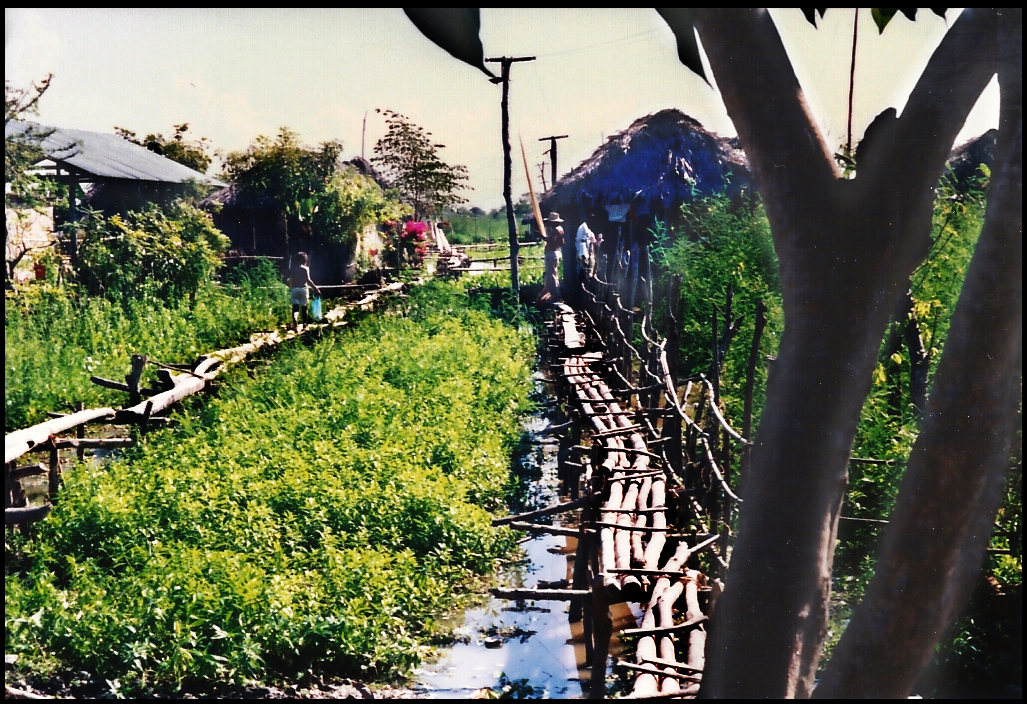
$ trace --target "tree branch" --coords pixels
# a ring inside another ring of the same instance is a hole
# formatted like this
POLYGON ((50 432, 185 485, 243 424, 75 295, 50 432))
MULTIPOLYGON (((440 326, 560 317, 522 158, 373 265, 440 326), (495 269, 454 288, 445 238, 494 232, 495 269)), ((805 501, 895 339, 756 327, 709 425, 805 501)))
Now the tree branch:
POLYGON ((868 130, 860 146, 856 182, 879 183, 882 179, 890 184, 915 182, 922 188, 934 189, 954 141, 972 107, 998 69, 996 35, 998 17, 994 9, 972 8, 964 11, 943 38, 909 97, 900 117, 883 119, 872 136, 868 130))
POLYGON ((728 113, 737 130, 763 201, 768 209, 792 202, 799 193, 805 194, 832 181, 838 174, 834 161, 812 117, 784 46, 769 14, 764 10, 745 8, 729 10, 710 9, 698 12, 696 24, 728 113))
POLYGON ((819 697, 907 697, 943 631, 965 604, 982 559, 1001 496, 1016 418, 1022 373, 1022 11, 1016 9, 999 21, 1001 116, 994 178, 989 190, 985 224, 970 265, 928 403, 924 429, 915 443, 869 589, 837 648, 815 695, 819 697))

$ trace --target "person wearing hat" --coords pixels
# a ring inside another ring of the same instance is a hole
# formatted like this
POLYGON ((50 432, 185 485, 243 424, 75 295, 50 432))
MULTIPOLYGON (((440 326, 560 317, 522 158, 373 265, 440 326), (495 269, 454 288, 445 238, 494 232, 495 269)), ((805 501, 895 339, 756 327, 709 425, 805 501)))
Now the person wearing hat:
POLYGON ((561 300, 559 277, 559 267, 564 241, 564 230, 560 225, 563 221, 557 212, 551 212, 544 220, 545 225, 541 230, 545 243, 544 256, 545 272, 544 288, 539 301, 557 302, 561 300))

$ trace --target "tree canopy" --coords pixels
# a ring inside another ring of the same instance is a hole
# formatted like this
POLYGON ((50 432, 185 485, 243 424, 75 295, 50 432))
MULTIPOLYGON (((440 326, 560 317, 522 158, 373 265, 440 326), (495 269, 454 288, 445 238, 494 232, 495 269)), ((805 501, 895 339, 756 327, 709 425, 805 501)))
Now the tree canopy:
POLYGON ((242 202, 257 207, 271 207, 286 218, 287 226, 326 242, 351 242, 358 231, 375 222, 399 218, 405 211, 391 194, 385 193, 372 178, 340 165, 341 141, 328 141, 315 148, 304 147, 296 133, 283 126, 274 139, 260 135, 246 151, 228 153, 225 162, 225 175, 234 185, 242 202))
POLYGON ((375 144, 373 161, 380 166, 384 174, 399 191, 401 200, 413 207, 415 218, 426 216, 441 216, 446 209, 468 202, 456 192, 469 187, 465 184, 468 180, 466 167, 459 165, 449 165, 440 158, 439 151, 445 146, 432 141, 431 134, 404 116, 390 110, 376 110, 385 116, 389 132, 375 144))
POLYGON ((161 133, 148 133, 144 139, 139 139, 136 133, 121 127, 115 127, 115 133, 128 141, 147 148, 165 157, 201 173, 205 173, 212 162, 212 158, 209 153, 209 140, 205 137, 195 140, 187 140, 185 134, 189 128, 188 122, 174 125, 174 135, 168 139, 161 133))

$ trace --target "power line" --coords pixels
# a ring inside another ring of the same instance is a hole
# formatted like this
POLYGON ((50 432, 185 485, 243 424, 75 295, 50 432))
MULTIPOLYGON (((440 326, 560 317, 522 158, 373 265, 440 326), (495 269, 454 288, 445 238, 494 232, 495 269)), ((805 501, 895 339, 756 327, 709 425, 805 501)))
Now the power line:
POLYGON ((663 33, 664 29, 652 29, 643 32, 597 43, 550 53, 540 54, 539 58, 546 58, 565 55, 610 46, 616 44, 628 45, 634 43, 638 43, 647 37, 663 33))

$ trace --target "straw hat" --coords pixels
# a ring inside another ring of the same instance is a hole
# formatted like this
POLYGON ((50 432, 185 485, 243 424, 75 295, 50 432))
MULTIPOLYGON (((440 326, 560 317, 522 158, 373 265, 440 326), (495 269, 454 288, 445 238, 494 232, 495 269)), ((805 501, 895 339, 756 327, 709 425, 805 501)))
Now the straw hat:
POLYGON ((560 223, 564 222, 560 217, 558 212, 552 211, 549 215, 544 221, 554 223, 560 223))

